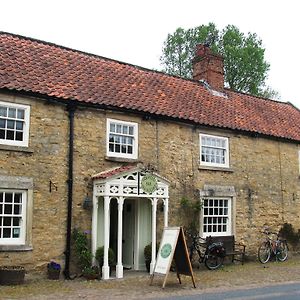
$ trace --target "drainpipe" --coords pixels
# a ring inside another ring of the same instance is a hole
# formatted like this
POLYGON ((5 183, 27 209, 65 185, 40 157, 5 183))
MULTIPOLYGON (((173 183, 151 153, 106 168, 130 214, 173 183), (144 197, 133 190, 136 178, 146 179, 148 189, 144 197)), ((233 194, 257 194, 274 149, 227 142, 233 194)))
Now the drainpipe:
POLYGON ((64 273, 65 279, 71 279, 70 275, 70 271, 69 267, 70 267, 71 244, 71 240, 72 218, 72 212, 73 190, 73 158, 74 126, 74 117, 75 107, 71 104, 67 106, 69 121, 69 144, 68 167, 68 178, 67 182, 68 186, 68 194, 67 217, 67 221, 66 244, 66 249, 64 253, 65 255, 65 266, 64 273))

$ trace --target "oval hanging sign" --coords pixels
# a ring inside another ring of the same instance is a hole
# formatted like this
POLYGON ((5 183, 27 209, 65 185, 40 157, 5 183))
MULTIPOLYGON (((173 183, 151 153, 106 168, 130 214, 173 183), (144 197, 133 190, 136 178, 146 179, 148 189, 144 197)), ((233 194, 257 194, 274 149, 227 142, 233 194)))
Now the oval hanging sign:
POLYGON ((144 192, 148 193, 149 194, 153 193, 156 189, 157 191, 157 182, 156 177, 150 174, 145 174, 141 181, 141 186, 144 192))

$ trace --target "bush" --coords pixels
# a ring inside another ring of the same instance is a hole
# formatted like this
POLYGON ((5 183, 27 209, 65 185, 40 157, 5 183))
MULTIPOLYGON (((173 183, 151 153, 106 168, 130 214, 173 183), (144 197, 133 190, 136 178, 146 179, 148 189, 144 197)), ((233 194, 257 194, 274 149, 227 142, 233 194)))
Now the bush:
MULTIPOLYGON (((96 251, 95 257, 99 264, 99 267, 101 267, 103 266, 104 256, 104 247, 102 246, 103 247, 99 247, 96 251)), ((108 264, 111 266, 115 265, 115 255, 114 251, 110 248, 108 250, 108 264)))
POLYGON ((88 239, 86 234, 78 230, 79 229, 74 229, 73 232, 73 237, 75 249, 75 251, 81 271, 87 268, 90 268, 92 263, 92 253, 89 247, 88 239))
POLYGON ((152 255, 152 245, 151 243, 147 245, 146 245, 144 249, 144 257, 146 261, 151 261, 152 255))
POLYGON ((299 229, 297 233, 293 228, 292 224, 286 223, 285 222, 279 232, 279 234, 282 238, 286 239, 289 244, 295 249, 299 244, 300 238, 300 234, 299 229))

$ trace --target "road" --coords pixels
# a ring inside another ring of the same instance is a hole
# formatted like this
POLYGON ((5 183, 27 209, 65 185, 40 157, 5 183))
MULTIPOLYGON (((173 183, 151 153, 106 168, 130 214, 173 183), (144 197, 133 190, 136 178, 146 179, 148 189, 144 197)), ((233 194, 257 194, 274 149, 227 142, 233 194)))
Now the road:
POLYGON ((247 288, 241 289, 222 292, 210 293, 205 293, 196 295, 182 296, 176 296, 160 298, 154 298, 157 300, 259 300, 261 299, 265 300, 269 299, 276 300, 282 299, 287 300, 296 300, 300 299, 300 282, 296 283, 284 284, 267 286, 256 288, 247 288))

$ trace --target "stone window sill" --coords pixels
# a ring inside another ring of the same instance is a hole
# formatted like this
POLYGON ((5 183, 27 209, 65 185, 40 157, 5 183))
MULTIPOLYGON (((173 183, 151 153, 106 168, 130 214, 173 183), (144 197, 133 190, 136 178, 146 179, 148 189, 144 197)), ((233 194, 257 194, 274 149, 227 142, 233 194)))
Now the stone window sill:
POLYGON ((117 162, 123 162, 136 163, 141 162, 137 159, 131 159, 127 158, 115 157, 105 156, 105 160, 117 162))
POLYGON ((205 166, 201 166, 201 165, 197 168, 200 170, 218 171, 227 172, 233 172, 235 171, 231 168, 219 167, 205 166))
POLYGON ((30 246, 26 245, 0 245, 0 252, 20 252, 31 251, 34 249, 30 246))
POLYGON ((28 153, 32 153, 34 152, 32 148, 16 146, 4 145, 0 145, 0 150, 9 151, 24 152, 28 153))

